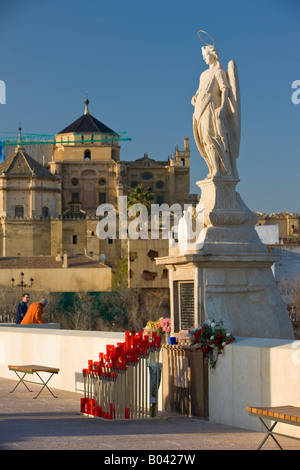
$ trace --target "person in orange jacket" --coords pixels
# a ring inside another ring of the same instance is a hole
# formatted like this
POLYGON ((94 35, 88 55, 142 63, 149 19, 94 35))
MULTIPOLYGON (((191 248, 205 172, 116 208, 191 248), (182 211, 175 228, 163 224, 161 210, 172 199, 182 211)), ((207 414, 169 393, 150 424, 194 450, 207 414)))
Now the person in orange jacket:
POLYGON ((32 303, 28 309, 22 321, 21 320, 21 324, 41 324, 45 323, 42 318, 44 308, 47 304, 48 303, 46 299, 42 299, 38 302, 32 303))

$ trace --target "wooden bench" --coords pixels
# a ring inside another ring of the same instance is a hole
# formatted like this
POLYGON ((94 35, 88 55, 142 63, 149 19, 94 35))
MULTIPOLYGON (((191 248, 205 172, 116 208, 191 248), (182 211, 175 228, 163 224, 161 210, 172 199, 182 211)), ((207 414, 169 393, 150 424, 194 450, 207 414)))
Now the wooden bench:
POLYGON ((30 383, 39 384, 43 385, 39 392, 34 398, 38 397, 44 388, 47 388, 54 398, 57 398, 52 392, 47 385, 53 375, 58 373, 60 369, 55 368, 36 365, 9 365, 8 367, 11 371, 15 372, 19 379, 19 381, 14 388, 10 393, 13 393, 20 383, 24 383, 23 384, 29 392, 33 392, 27 386, 25 382, 30 383), (40 382, 36 382, 23 379, 28 374, 36 374, 40 380, 40 382), (51 374, 46 383, 39 374, 39 372, 43 373, 47 373, 51 374), (18 373, 23 373, 22 378, 18 373))
POLYGON ((283 449, 275 437, 274 434, 281 436, 290 438, 299 439, 299 438, 292 436, 285 435, 280 433, 274 433, 273 430, 278 422, 280 422, 291 425, 300 426, 300 407, 285 405, 287 406, 269 407, 252 407, 248 406, 247 409, 249 415, 257 417, 262 423, 267 430, 267 434, 259 446, 257 450, 261 449, 268 437, 272 437, 275 442, 282 451, 283 449), (270 428, 265 424, 264 420, 270 420, 275 422, 270 428))

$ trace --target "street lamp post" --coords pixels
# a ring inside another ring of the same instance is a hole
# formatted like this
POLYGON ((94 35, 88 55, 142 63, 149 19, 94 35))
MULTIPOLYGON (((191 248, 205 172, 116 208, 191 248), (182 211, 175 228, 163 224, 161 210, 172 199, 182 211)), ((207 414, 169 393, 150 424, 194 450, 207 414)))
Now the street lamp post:
POLYGON ((12 287, 17 287, 17 288, 21 287, 22 296, 23 298, 23 294, 24 288, 31 287, 32 287, 34 280, 31 276, 30 281, 29 279, 30 284, 26 284, 24 281, 24 274, 22 271, 19 276, 20 277, 20 281, 16 286, 15 283, 15 279, 13 278, 11 279, 11 283, 12 287))

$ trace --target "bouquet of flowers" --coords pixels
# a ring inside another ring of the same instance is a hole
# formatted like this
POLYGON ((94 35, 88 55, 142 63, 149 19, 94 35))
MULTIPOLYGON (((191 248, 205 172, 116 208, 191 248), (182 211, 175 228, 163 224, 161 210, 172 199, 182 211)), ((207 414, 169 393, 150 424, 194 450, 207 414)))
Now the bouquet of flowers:
POLYGON ((213 321, 208 321, 197 327, 189 330, 188 334, 190 341, 190 345, 196 349, 200 349, 202 351, 204 359, 208 361, 210 368, 215 368, 218 356, 223 350, 226 345, 234 341, 235 339, 224 327, 222 321, 218 322, 211 320, 213 321))
POLYGON ((170 318, 161 318, 160 320, 160 324, 163 332, 166 333, 170 333, 171 331, 171 322, 170 318))
POLYGON ((161 317, 156 321, 148 321, 144 330, 146 333, 150 333, 154 331, 160 336, 161 336, 165 333, 169 333, 171 330, 171 322, 170 318, 165 318, 161 317))

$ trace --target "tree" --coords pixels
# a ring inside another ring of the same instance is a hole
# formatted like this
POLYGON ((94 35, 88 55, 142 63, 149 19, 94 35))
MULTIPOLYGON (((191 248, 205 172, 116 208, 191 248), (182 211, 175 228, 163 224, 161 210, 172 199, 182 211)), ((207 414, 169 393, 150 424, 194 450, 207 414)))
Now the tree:
POLYGON ((149 189, 141 184, 139 184, 133 189, 128 192, 127 198, 127 206, 128 208, 135 204, 142 204, 149 210, 151 206, 151 202, 154 199, 153 194, 149 189))

